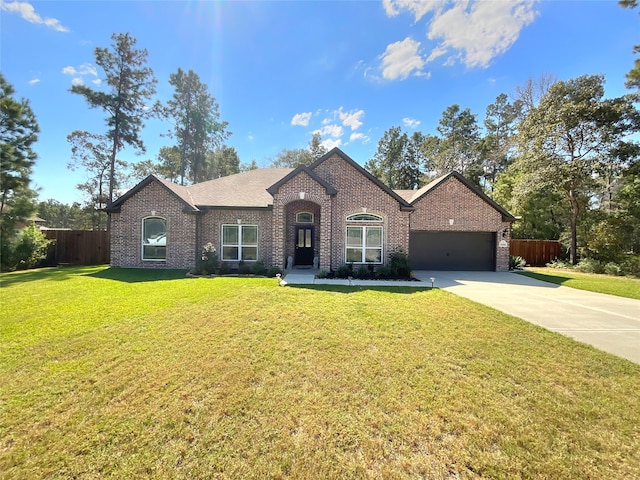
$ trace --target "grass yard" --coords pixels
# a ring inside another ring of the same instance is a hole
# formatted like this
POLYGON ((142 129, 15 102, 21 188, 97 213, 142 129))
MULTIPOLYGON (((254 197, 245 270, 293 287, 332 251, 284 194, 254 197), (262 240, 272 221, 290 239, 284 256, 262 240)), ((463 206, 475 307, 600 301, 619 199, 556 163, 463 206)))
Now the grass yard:
POLYGON ((182 273, 77 267, 0 275, 0 477, 9 479, 68 478, 240 479, 459 478, 631 479, 640 471, 640 366, 438 289, 341 287, 279 288, 273 279, 219 278, 185 278, 182 273))
POLYGON ((636 299, 640 299, 640 279, 628 277, 621 277, 609 275, 584 273, 561 269, 538 267, 527 267, 527 271, 522 271, 518 273, 544 281, 583 290, 614 295, 624 297, 636 299))

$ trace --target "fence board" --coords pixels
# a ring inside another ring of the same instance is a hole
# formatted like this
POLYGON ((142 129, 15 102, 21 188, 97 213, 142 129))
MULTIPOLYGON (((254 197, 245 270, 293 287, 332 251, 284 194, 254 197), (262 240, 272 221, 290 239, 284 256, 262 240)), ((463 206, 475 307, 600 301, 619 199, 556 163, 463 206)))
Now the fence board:
POLYGON ((109 263, 110 259, 110 249, 108 232, 99 230, 64 230, 48 229, 43 231, 46 237, 55 241, 55 243, 49 247, 48 255, 46 261, 47 265, 69 264, 82 265, 95 265, 109 263))
POLYGON ((520 256, 525 259, 528 265, 535 266, 543 266, 561 256, 561 245, 559 241, 553 240, 535 240, 511 239, 510 248, 510 255, 515 256, 520 256))

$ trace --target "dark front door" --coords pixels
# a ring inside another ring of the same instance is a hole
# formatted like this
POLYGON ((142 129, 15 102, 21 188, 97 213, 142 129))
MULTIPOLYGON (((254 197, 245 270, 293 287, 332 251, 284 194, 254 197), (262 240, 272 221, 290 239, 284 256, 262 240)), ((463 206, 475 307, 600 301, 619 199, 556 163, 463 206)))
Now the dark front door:
POLYGON ((298 266, 304 265, 304 266, 313 264, 314 255, 313 240, 313 227, 307 226, 303 227, 300 226, 296 227, 295 250, 295 265, 298 266))

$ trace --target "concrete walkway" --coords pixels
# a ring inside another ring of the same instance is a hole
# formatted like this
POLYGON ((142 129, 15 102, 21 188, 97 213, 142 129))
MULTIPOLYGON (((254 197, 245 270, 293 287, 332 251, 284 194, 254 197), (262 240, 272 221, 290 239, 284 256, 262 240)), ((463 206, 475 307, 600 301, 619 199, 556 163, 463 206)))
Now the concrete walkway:
MULTIPOLYGON (((415 275, 421 282, 408 282, 351 280, 351 286, 398 286, 431 287, 430 278, 434 278, 436 287, 483 304, 583 342, 605 351, 640 364, 640 300, 630 299, 580 290, 540 281, 516 273, 504 272, 465 272, 415 271, 415 275)), ((317 284, 349 285, 349 280, 335 280, 315 279, 316 270, 292 270, 287 272, 284 280, 289 284, 317 284)))

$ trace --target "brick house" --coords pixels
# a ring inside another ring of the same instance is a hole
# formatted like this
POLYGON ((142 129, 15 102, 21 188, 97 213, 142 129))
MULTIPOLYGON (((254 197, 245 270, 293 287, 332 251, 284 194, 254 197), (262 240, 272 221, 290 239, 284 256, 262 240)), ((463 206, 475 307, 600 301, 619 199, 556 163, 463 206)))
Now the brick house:
POLYGON ((334 270, 346 263, 383 265, 393 250, 399 248, 408 253, 414 270, 508 270, 510 227, 515 218, 456 172, 440 177, 419 190, 393 191, 370 174, 337 147, 307 167, 258 169, 189 186, 181 186, 153 176, 148 177, 110 205, 111 221, 111 265, 117 267, 193 268, 206 243, 213 243, 220 259, 234 267, 241 261, 248 262, 260 261, 267 265, 302 267, 316 265, 321 269, 334 270))

